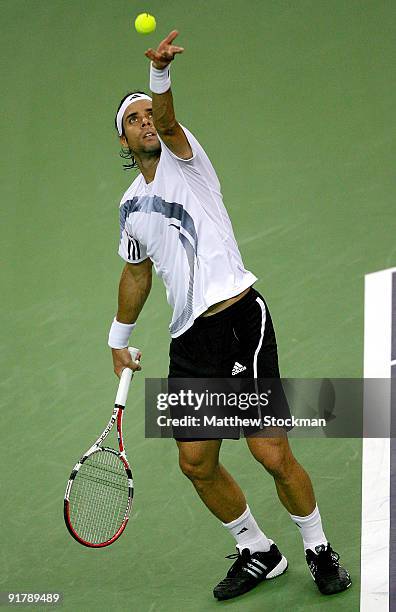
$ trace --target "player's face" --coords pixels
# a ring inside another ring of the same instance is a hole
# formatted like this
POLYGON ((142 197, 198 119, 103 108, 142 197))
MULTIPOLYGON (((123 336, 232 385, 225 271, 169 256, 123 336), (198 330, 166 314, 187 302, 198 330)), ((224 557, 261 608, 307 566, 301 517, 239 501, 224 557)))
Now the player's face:
POLYGON ((143 153, 154 154, 161 151, 159 140, 153 123, 152 112, 152 106, 150 101, 146 99, 134 102, 128 106, 124 114, 123 123, 125 136, 121 137, 122 146, 128 146, 135 154, 143 153))

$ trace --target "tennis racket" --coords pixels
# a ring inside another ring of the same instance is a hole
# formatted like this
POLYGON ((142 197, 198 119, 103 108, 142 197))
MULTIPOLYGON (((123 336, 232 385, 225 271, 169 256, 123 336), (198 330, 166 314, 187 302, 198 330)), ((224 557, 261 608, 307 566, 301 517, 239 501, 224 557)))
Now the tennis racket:
MULTIPOLYGON (((64 517, 67 528, 73 538, 83 545, 96 548, 108 546, 117 540, 123 532, 128 522, 133 496, 133 482, 132 473, 127 459, 122 436, 122 419, 133 371, 126 367, 122 372, 116 396, 114 409, 108 424, 95 442, 85 453, 74 467, 68 481, 64 498, 64 517), (115 423, 117 423, 118 450, 101 445, 111 431, 115 423)), ((132 359, 138 363, 139 350, 135 348, 129 348, 132 359)))

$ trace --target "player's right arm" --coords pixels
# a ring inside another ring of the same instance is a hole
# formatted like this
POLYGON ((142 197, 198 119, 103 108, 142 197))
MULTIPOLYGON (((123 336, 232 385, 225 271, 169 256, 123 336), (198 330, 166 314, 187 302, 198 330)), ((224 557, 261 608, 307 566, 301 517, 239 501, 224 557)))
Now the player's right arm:
MULTIPOLYGON (((121 275, 119 286, 118 299, 118 308, 116 318, 118 322, 128 324, 135 323, 142 309, 151 289, 152 277, 152 263, 150 259, 146 258, 142 262, 135 264, 126 263, 121 275)), ((114 371, 118 377, 125 367, 129 367, 133 370, 141 370, 140 366, 132 361, 130 354, 127 348, 117 349, 112 348, 112 352, 114 371)))

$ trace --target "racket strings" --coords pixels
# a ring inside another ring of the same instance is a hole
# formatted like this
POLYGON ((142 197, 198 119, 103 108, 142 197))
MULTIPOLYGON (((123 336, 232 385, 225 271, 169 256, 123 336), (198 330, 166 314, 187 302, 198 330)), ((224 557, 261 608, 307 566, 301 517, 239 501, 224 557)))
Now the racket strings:
POLYGON ((130 502, 128 487, 128 480, 124 465, 117 455, 105 450, 93 453, 82 465, 76 476, 70 492, 70 520, 74 529, 81 538, 93 544, 103 543, 112 538, 121 526, 128 512, 130 502))
POLYGON ((124 481, 120 482, 120 476, 119 472, 113 469, 107 469, 105 465, 93 465, 93 464, 89 466, 89 469, 83 470, 80 474, 81 477, 105 486, 119 488, 120 490, 124 490, 124 481))

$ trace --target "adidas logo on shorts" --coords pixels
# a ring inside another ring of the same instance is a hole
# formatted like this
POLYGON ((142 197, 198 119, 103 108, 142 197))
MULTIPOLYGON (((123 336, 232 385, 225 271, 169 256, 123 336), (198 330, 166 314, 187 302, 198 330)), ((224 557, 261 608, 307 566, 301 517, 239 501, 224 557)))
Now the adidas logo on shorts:
POLYGON ((232 374, 233 376, 247 369, 246 366, 243 365, 238 362, 235 362, 235 363, 232 370, 232 374))

